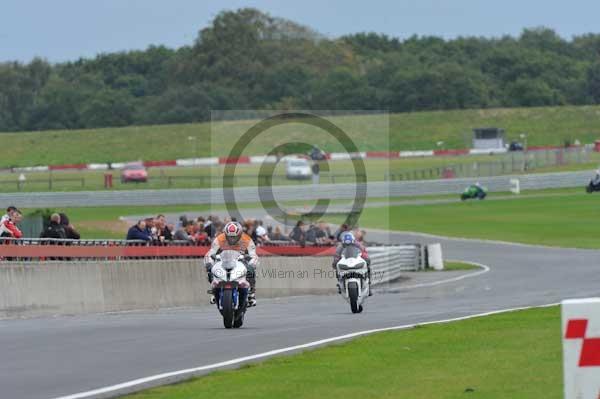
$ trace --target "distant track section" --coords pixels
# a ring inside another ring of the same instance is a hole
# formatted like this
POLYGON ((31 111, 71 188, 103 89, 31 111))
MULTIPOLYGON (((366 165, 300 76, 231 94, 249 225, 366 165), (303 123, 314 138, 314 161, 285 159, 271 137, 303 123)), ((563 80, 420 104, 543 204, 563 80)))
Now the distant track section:
MULTIPOLYGON (((24 208, 63 207, 154 205, 203 204, 225 204, 223 189, 166 189, 164 190, 134 190, 58 192, 18 193, 0 194, 0 203, 17 205, 24 208)), ((412 181, 373 182, 366 184, 366 193, 368 198, 378 198, 431 195, 458 194, 468 185, 477 181, 486 186, 492 192, 506 192, 510 190, 510 179, 519 179, 521 190, 532 190, 556 188, 584 187, 592 176, 590 171, 567 172, 470 178, 412 181)), ((352 183, 343 184, 320 184, 316 190, 307 185, 295 185, 268 187, 242 187, 234 190, 235 198, 238 203, 258 203, 272 192, 274 200, 281 201, 330 199, 335 200, 352 200, 356 194, 356 185, 352 183)))

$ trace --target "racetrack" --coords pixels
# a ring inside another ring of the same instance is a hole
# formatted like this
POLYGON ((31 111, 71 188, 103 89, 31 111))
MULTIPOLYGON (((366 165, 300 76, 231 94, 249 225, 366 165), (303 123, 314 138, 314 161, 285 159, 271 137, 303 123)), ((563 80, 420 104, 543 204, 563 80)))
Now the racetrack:
MULTIPOLYGON (((600 294, 600 267, 597 261, 600 251, 563 249, 456 239, 443 239, 407 234, 370 231, 369 235, 372 239, 397 243, 414 242, 442 242, 445 258, 475 261, 489 266, 491 271, 477 276, 436 285, 407 282, 388 287, 388 293, 380 292, 368 300, 365 312, 359 315, 352 315, 347 304, 336 296, 291 298, 275 300, 264 300, 248 314, 246 325, 240 330, 224 330, 218 313, 211 307, 182 310, 172 310, 21 320, 0 320, 0 376, 1 398, 49 398, 85 391, 155 374, 216 363, 222 361, 363 330, 458 317, 500 309, 557 302, 564 298, 594 296, 600 294)), ((425 273, 446 280, 446 273, 425 273)))

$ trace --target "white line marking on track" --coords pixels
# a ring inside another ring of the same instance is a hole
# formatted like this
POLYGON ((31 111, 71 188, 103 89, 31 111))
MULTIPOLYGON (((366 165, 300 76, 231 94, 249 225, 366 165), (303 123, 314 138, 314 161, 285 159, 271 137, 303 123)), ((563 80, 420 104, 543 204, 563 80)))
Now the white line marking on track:
POLYGON ((76 394, 59 397, 54 399, 79 399, 92 398, 101 395, 108 395, 112 394, 117 395, 126 391, 131 392, 136 388, 147 384, 164 380, 165 383, 174 382, 175 377, 178 380, 193 376, 204 371, 213 370, 246 362, 266 358, 272 356, 304 349, 312 348, 333 342, 346 340, 376 333, 389 331, 410 329, 419 326, 448 323, 515 311, 556 306, 561 303, 553 303, 544 305, 534 306, 518 307, 498 310, 454 318, 397 326, 361 331, 302 344, 283 348, 243 357, 208 365, 165 373, 133 380, 110 386, 76 394))
POLYGON ((480 275, 487 273, 491 270, 490 267, 480 263, 468 261, 461 260, 460 262, 468 263, 482 268, 482 270, 475 272, 451 278, 427 283, 423 283, 411 285, 403 286, 401 285, 397 288, 400 290, 405 289, 409 289, 429 287, 436 286, 444 284, 458 281, 479 276, 480 275))

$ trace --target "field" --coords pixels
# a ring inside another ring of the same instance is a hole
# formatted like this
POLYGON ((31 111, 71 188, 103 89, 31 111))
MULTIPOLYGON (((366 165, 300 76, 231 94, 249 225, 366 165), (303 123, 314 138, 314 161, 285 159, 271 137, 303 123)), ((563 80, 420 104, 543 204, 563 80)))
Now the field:
POLYGON ((545 399, 562 397, 560 318, 559 307, 553 307, 514 312, 440 325, 430 325, 403 331, 381 333, 289 357, 277 358, 231 371, 220 371, 183 383, 146 391, 126 397, 130 399, 239 398, 296 398, 341 397, 430 399, 435 398, 512 398, 545 399))
MULTIPOLYGON (((396 198, 372 198, 367 202, 378 206, 365 208, 359 222, 362 227, 380 228, 394 230, 419 232, 458 237, 477 238, 566 247, 589 248, 600 248, 600 226, 593 222, 597 216, 598 196, 584 193, 582 188, 526 191, 519 196, 512 197, 510 193, 491 193, 485 201, 457 202, 457 195, 396 198), (430 200, 447 200, 449 203, 419 204, 430 200), (382 202, 391 202, 392 206, 380 206, 382 202)), ((224 205, 190 205, 183 204, 174 206, 117 206, 63 208, 55 210, 67 213, 84 238, 124 238, 128 225, 118 219, 122 216, 143 215, 154 215, 159 213, 198 212, 209 214, 211 210, 224 210, 224 205)), ((308 208, 313 205, 299 200, 292 202, 285 202, 282 206, 308 208)), ((259 208, 261 204, 243 203, 240 208, 259 208)), ((342 222, 339 216, 328 216, 328 220, 334 223, 342 222)), ((346 200, 332 201, 332 205, 349 204, 346 200)), ((26 214, 33 210, 24 210, 26 214)))
MULTIPOLYGON (((393 114, 389 116, 389 135, 387 118, 375 115, 335 117, 331 120, 345 130, 357 146, 363 151, 435 149, 440 141, 444 142, 440 148, 466 148, 470 146, 471 131, 473 127, 495 126, 505 128, 508 141, 519 138, 520 133, 527 133, 528 145, 562 145, 566 140, 590 143, 600 137, 600 106, 557 107, 446 111, 393 114)), ((219 123, 211 134, 210 123, 151 126, 136 126, 119 128, 86 130, 2 133, 3 142, 9 150, 5 151, 0 161, 0 168, 5 167, 55 164, 97 163, 142 160, 159 160, 227 155, 231 146, 253 123, 249 121, 219 123)), ((301 125, 293 124, 274 129, 260 136, 247 147, 247 154, 264 154, 276 145, 296 141, 315 143, 327 151, 340 151, 341 147, 333 139, 301 125)))
POLYGON ((404 231, 413 231, 458 237, 487 239, 565 247, 588 248, 600 248, 600 226, 596 221, 598 213, 598 196, 586 194, 580 189, 576 190, 545 191, 539 195, 521 196, 513 199, 493 200, 493 195, 489 200, 427 205, 407 205, 378 208, 365 208, 360 221, 362 226, 404 231))

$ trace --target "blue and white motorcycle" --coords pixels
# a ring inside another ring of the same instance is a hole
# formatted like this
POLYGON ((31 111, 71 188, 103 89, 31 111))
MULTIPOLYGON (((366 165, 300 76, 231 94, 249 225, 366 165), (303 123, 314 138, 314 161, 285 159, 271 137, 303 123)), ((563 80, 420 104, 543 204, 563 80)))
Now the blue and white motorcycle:
POLYGON ((245 313, 248 306, 248 296, 250 285, 246 278, 247 272, 247 268, 244 262, 244 256, 237 251, 231 250, 225 250, 216 256, 216 262, 211 269, 213 277, 211 285, 213 295, 215 296, 215 303, 223 318, 224 328, 238 328, 243 325, 245 313))

